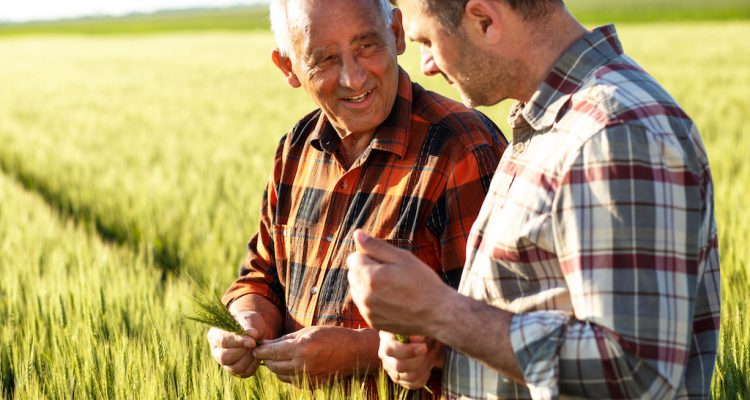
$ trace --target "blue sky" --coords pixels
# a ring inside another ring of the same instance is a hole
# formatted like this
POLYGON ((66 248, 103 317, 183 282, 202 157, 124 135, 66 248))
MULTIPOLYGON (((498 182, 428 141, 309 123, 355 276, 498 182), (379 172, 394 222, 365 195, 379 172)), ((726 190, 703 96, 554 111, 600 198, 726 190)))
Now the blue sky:
POLYGON ((223 7, 235 5, 244 5, 262 2, 268 2, 268 0, 3 0, 0 6, 0 21, 7 21, 18 22, 22 21, 54 19, 98 15, 121 15, 133 12, 150 12, 163 9, 188 8, 195 7, 223 7))

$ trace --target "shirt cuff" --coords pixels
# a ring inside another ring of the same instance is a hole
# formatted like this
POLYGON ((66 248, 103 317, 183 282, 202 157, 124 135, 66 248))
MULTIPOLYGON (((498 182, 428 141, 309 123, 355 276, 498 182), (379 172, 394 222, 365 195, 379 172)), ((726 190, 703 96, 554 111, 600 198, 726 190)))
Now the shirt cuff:
POLYGON ((569 319, 568 315, 562 312, 548 311, 540 311, 514 315, 511 320, 510 333, 510 340, 517 363, 524 376, 528 388, 533 399, 553 399, 559 396, 558 380, 559 376, 559 351, 564 339, 565 328, 569 319))
POLYGON ((251 294, 259 295, 268 300, 275 306, 276 306, 282 314, 285 312, 283 301, 268 285, 252 283, 247 283, 242 285, 238 285, 234 284, 226 291, 222 297, 222 301, 226 307, 230 307, 233 302, 242 297, 251 294))

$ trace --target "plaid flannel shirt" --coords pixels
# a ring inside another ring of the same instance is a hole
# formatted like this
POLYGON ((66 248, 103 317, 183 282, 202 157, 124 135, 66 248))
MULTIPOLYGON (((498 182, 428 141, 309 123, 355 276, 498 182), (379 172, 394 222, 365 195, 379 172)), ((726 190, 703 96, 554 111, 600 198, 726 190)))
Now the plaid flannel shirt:
POLYGON ((256 293, 272 301, 285 317, 285 333, 314 325, 334 325, 357 329, 367 326, 348 293, 346 257, 354 251, 353 230, 360 228, 401 248, 411 251, 450 284, 457 288, 465 260, 466 242, 506 143, 500 131, 487 117, 456 102, 423 89, 400 70, 397 96, 391 114, 378 128, 368 148, 347 170, 338 157, 340 138, 321 111, 317 110, 300 120, 293 130, 282 138, 275 157, 273 170, 263 198, 259 231, 249 242, 246 260, 241 266, 239 276, 222 297, 226 305, 248 293, 256 293))
POLYGON ((442 385, 447 397, 476 399, 585 397, 590 398, 708 398, 719 338, 720 280, 712 181, 706 152, 695 125, 662 87, 624 54, 613 26, 605 26, 586 35, 563 54, 530 102, 512 108, 513 143, 502 159, 487 198, 473 229, 459 292, 515 314, 510 327, 510 341, 527 385, 516 384, 484 365, 453 350, 448 351, 442 385))

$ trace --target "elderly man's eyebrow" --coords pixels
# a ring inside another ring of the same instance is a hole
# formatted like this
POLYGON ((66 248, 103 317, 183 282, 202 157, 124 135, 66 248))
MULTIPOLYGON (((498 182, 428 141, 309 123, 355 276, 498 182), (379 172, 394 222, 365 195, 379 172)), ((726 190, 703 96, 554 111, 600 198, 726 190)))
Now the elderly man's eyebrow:
POLYGON ((365 33, 358 35, 357 35, 353 38, 351 42, 352 44, 361 42, 366 41, 374 40, 378 41, 382 40, 382 36, 379 32, 373 31, 365 33))
POLYGON ((328 46, 330 47, 322 47, 316 48, 311 50, 309 54, 309 58, 319 58, 325 56, 331 52, 332 48, 332 47, 328 46))

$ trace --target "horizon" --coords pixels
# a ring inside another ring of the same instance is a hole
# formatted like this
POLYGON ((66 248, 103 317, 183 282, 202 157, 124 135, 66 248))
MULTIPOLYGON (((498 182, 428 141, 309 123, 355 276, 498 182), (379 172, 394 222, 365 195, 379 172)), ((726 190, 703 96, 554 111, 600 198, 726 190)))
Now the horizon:
POLYGON ((47 0, 26 0, 25 2, 6 5, 0 8, 0 24, 7 24, 43 22, 84 18, 111 17, 120 17, 135 14, 147 14, 165 11, 174 11, 194 9, 213 9, 246 6, 268 3, 269 0, 132 0, 125 4, 119 1, 111 0, 104 1, 86 0, 68 0, 64 2, 51 2, 47 0))

